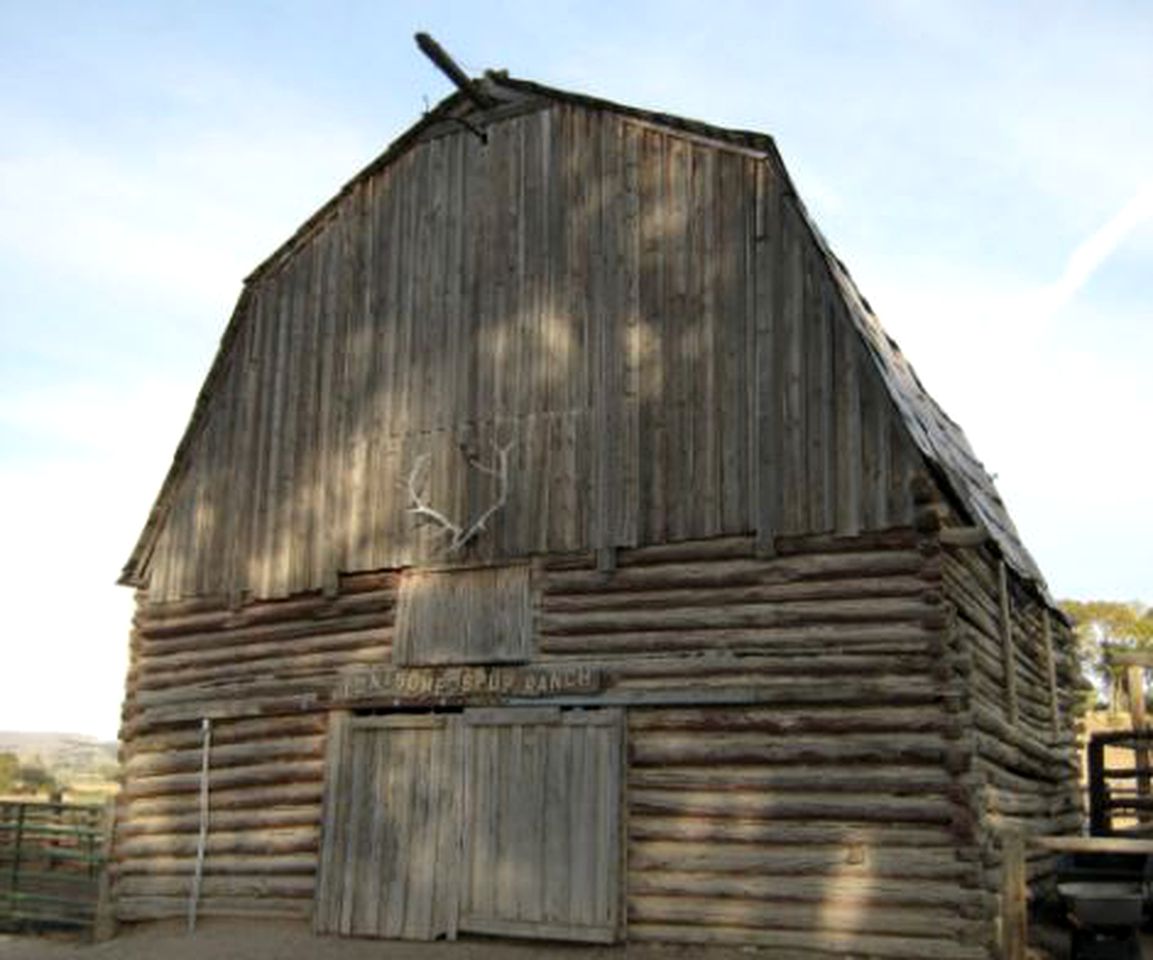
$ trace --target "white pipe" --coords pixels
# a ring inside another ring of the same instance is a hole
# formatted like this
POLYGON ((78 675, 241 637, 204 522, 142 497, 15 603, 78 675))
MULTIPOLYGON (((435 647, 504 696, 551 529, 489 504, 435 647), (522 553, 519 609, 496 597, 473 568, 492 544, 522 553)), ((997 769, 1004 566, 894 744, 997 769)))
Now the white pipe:
POLYGON ((208 833, 209 805, 209 765, 211 742, 211 720, 205 716, 202 720, 202 758, 200 788, 199 821, 199 831, 195 867, 190 894, 188 910, 188 932, 192 933, 195 929, 208 833))

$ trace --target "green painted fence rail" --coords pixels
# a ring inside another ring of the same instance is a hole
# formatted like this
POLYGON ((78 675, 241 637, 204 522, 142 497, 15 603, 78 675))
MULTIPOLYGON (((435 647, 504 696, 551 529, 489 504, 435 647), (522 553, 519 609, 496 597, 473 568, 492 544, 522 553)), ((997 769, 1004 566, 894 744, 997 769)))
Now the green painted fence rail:
POLYGON ((54 929, 92 930, 97 915, 109 823, 107 809, 98 806, 48 802, 0 801, 0 930, 54 929))

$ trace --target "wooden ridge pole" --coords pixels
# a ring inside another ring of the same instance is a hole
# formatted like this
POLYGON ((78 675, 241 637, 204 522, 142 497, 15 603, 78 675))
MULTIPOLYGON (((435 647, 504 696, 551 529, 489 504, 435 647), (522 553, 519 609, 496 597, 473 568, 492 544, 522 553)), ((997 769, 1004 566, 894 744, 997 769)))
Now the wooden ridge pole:
POLYGON ((415 36, 415 41, 420 49, 457 87, 462 93, 481 109, 486 109, 495 105, 496 101, 483 92, 464 72, 448 53, 442 48, 432 36, 424 32, 417 32, 415 36))

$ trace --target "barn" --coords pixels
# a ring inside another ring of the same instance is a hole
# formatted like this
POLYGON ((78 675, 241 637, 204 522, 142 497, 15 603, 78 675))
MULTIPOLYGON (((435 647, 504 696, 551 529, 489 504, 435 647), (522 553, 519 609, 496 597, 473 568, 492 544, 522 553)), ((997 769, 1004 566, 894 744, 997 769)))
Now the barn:
POLYGON ((1080 826, 1072 727, 1077 675, 1068 627, 964 433, 934 402, 805 211, 771 137, 643 111, 495 73, 465 78, 249 275, 174 460, 120 581, 137 592, 121 738, 124 779, 114 845, 113 903, 120 921, 243 915, 310 920, 317 934, 423 940, 477 935, 616 943, 645 941, 766 946, 782 957, 986 958, 996 956, 1000 852, 1007 833, 1063 833, 1080 826))

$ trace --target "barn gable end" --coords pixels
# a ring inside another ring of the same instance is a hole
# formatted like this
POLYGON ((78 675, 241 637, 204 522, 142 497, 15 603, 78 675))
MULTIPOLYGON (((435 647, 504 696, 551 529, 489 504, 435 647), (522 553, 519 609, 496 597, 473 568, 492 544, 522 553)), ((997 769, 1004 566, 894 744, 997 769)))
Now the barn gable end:
POLYGON ((1021 576, 1041 582, 989 480, 958 428, 933 404, 810 223, 768 138, 689 126, 505 79, 521 103, 496 110, 481 142, 466 126, 435 117, 461 112, 454 97, 405 136, 250 277, 168 481, 123 577, 162 600, 211 593, 271 597, 324 586, 337 572, 429 560, 440 544, 413 528, 404 482, 419 456, 435 457, 430 497, 452 515, 465 515, 483 498, 484 476, 462 469, 461 444, 485 458, 495 442, 513 443, 510 504, 483 548, 491 558, 761 530, 767 535, 874 529, 910 522, 907 480, 926 457, 974 521, 988 528, 1021 576), (243 515, 243 529, 221 519, 243 515))
POLYGON ((770 138, 657 115, 489 73, 481 82, 496 105, 480 110, 456 94, 425 116, 249 277, 154 511, 122 576, 139 591, 123 732, 126 779, 117 832, 117 910, 125 921, 184 914, 197 849, 199 771, 208 751, 214 804, 198 910, 312 917, 320 932, 416 938, 462 934, 760 944, 815 955, 986 958, 992 945, 1000 835, 1008 828, 1059 831, 1078 821, 1070 748, 1075 676, 1069 635, 990 481, 959 430, 930 398, 807 216, 770 138))

